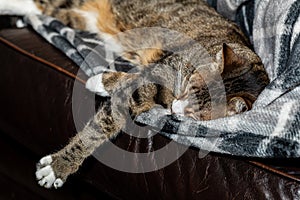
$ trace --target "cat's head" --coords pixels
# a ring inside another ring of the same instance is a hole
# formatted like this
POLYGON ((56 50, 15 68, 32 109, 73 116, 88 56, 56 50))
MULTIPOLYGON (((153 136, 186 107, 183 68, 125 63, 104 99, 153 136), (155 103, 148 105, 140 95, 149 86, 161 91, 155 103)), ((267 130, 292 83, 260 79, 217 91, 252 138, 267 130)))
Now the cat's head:
POLYGON ((215 66, 205 69, 203 68, 195 69, 192 73, 185 76, 185 80, 182 85, 181 93, 173 103, 172 108, 172 112, 191 117, 197 120, 208 120, 242 113, 251 109, 254 102, 259 94, 268 83, 268 78, 261 61, 258 56, 249 49, 245 47, 240 48, 239 45, 235 46, 223 44, 222 49, 217 55, 217 59, 210 65, 215 66))

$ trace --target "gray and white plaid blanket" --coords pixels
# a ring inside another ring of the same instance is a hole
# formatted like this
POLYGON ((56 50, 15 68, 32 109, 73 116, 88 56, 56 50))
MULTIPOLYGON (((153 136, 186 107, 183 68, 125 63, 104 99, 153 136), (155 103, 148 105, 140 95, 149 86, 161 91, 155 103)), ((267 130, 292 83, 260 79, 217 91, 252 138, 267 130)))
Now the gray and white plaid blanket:
MULTIPOLYGON (((203 150, 210 151, 238 156, 272 158, 283 158, 300 157, 300 54, 300 0, 206 0, 222 14, 231 19, 236 21, 250 38, 255 50, 262 59, 271 81, 259 97, 251 111, 230 117, 207 121, 196 121, 182 116, 172 115, 166 115, 164 109, 156 108, 140 115, 136 121, 150 126, 154 129, 159 127, 160 133, 182 144, 196 147, 203 150)), ((115 53, 107 50, 103 42, 90 33, 76 31, 65 26, 53 18, 42 16, 31 16, 26 18, 27 23, 32 25, 34 29, 52 44, 61 50, 79 66, 90 77, 108 69, 128 71, 135 66, 117 57, 115 53), (89 54, 95 54, 98 59, 85 59, 89 54)))

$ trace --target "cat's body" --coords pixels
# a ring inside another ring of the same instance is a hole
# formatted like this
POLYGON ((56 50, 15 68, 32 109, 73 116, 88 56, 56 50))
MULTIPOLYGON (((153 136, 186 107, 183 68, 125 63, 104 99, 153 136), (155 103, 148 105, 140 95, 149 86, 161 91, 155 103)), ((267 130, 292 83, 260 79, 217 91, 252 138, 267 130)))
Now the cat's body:
POLYGON ((37 7, 42 13, 56 17, 74 28, 96 32, 104 39, 111 37, 113 42, 109 42, 124 57, 139 65, 139 73, 106 72, 95 77, 101 86, 94 90, 105 96, 112 96, 111 101, 104 104, 93 118, 82 131, 77 134, 66 147, 54 154, 45 157, 40 160, 36 174, 39 184, 48 188, 62 186, 69 175, 75 172, 85 159, 100 145, 107 140, 115 137, 126 124, 126 120, 133 118, 141 113, 150 109, 156 104, 160 104, 176 113, 192 117, 198 120, 208 120, 240 113, 250 109, 259 94, 269 81, 259 57, 250 49, 248 41, 236 25, 222 17, 202 0, 183 0, 179 1, 171 0, 158 1, 126 0, 34 0, 37 7), (163 41, 153 28, 148 31, 129 32, 129 34, 117 34, 127 30, 154 26, 174 30, 191 38, 207 51, 211 58, 211 63, 201 67, 194 63, 189 62, 189 55, 202 58, 198 48, 188 47, 189 43, 180 38, 174 43, 163 41), (216 116, 211 114, 212 106, 209 87, 214 85, 214 78, 220 76, 223 80, 226 93, 225 104, 216 116), (176 53, 177 48, 188 46, 182 53, 176 53), (135 92, 133 86, 145 82, 135 92), (176 51, 170 55, 165 53, 165 49, 176 51), (179 84, 182 88, 178 91, 179 84))

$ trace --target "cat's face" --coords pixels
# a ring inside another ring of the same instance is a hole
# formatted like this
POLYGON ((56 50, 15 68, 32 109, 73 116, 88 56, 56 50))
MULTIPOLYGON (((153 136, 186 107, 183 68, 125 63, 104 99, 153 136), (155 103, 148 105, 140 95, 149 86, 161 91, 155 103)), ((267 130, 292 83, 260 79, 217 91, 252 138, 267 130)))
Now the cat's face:
POLYGON ((268 82, 268 78, 259 59, 255 60, 248 60, 237 55, 231 48, 226 45, 223 45, 222 54, 222 59, 217 63, 214 64, 218 66, 213 70, 194 70, 192 73, 185 75, 185 80, 181 86, 181 93, 173 103, 172 106, 172 112, 194 118, 197 120, 209 120, 232 115, 239 114, 251 109, 253 103, 258 95, 268 82))
MULTIPOLYGON (((235 93, 227 94, 228 90, 225 86, 221 80, 213 81, 209 82, 203 78, 199 72, 194 72, 189 78, 187 84, 183 86, 183 90, 181 94, 177 99, 173 101, 172 108, 172 112, 190 117, 196 120, 209 120, 242 113, 250 109, 251 109, 253 101, 247 98, 247 91, 242 91, 240 90, 235 93)), ((216 79, 219 78, 215 75, 216 79)))

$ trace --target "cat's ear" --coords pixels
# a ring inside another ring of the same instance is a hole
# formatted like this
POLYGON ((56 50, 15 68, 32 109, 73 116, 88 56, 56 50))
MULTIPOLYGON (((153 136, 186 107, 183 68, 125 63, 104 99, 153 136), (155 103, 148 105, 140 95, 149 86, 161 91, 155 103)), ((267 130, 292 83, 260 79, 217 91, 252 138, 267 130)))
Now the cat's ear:
POLYGON ((227 106, 228 106, 227 109, 227 116, 230 116, 235 114, 239 114, 244 112, 250 109, 245 100, 241 97, 234 97, 230 99, 227 106))
POLYGON ((241 69, 241 65, 242 66, 246 65, 247 61, 246 59, 239 56, 232 50, 232 48, 227 45, 228 44, 223 43, 222 52, 221 71, 222 75, 225 75, 231 73, 238 69, 241 69))

